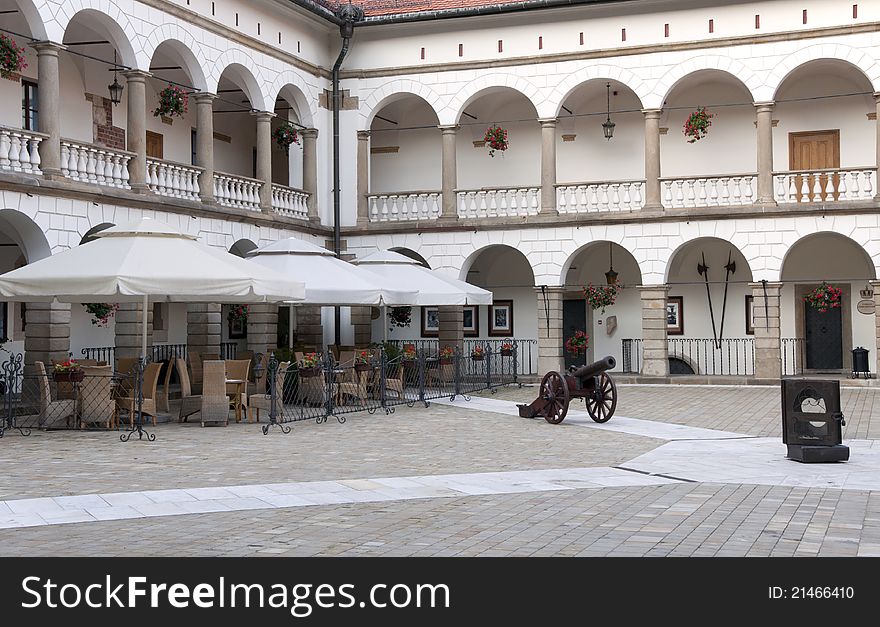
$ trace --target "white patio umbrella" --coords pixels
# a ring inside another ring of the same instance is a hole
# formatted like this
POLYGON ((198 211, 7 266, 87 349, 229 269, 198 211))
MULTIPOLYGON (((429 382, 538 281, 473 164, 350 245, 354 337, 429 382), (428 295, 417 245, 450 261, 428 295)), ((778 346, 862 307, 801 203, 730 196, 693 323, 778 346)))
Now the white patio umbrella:
POLYGON ((198 242, 196 237, 182 233, 159 221, 143 218, 132 223, 109 228, 97 234, 97 240, 58 253, 0 276, 0 299, 26 301, 53 301, 77 303, 98 301, 121 302, 143 302, 142 325, 142 355, 146 355, 146 316, 149 302, 176 302, 243 303, 288 301, 304 299, 305 291, 302 283, 223 251, 198 242))

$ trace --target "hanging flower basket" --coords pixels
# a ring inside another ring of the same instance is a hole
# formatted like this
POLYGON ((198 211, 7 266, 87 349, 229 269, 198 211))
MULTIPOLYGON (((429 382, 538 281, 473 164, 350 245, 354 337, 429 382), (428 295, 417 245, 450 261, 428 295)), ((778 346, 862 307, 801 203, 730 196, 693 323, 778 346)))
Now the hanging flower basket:
POLYGON ((407 362, 412 362, 416 360, 417 356, 417 352, 414 344, 406 344, 403 346, 402 359, 407 362))
POLYGON ((472 350, 471 356, 474 361, 483 361, 485 356, 485 351, 483 346, 477 345, 472 350))
POLYGON ((830 285, 824 280, 821 285, 810 292, 803 299, 821 313, 826 313, 829 309, 836 308, 840 308, 842 304, 842 289, 830 285))
POLYGON ((249 310, 249 306, 245 304, 246 305, 232 305, 227 316, 228 321, 233 322, 239 321, 243 324, 247 324, 249 310))
POLYGON ((56 382, 79 382, 83 381, 85 372, 79 364, 73 359, 68 360, 54 365, 53 377, 56 382))
POLYGON ((110 319, 114 316, 119 307, 119 304, 109 303, 85 303, 83 306, 87 313, 92 315, 91 323, 96 326, 101 327, 107 327, 110 319))
POLYGON ((711 126, 711 120, 715 114, 706 111, 705 107, 699 107, 696 111, 690 114, 683 127, 683 132, 687 139, 688 143, 693 143, 707 136, 709 127, 711 126))
POLYGON ((593 310, 601 309, 601 313, 605 313, 605 308, 614 305, 619 292, 622 286, 617 283, 603 286, 595 286, 591 283, 583 289, 586 300, 593 310))
POLYGON ((0 77, 6 79, 10 78, 19 73, 28 66, 25 60, 25 53, 24 48, 18 46, 11 37, 4 34, 0 34, 0 77))
POLYGON ((408 327, 411 323, 411 318, 412 308, 408 306, 403 306, 401 307, 391 307, 388 311, 388 317, 391 325, 398 327, 408 327))
POLYGON ((370 363, 370 353, 365 350, 356 352, 355 359, 354 368, 356 372, 367 372, 372 370, 372 367, 370 363))
POLYGON ((286 151, 288 151, 291 144, 299 144, 299 136, 295 127, 289 123, 285 122, 272 131, 272 137, 277 145, 286 151))
POLYGON ((588 347, 589 337, 584 331, 577 330, 575 335, 569 338, 565 343, 565 347, 567 352, 575 356, 581 355, 585 354, 588 347))
POLYGON ((320 363, 321 355, 314 352, 310 352, 304 354, 302 359, 298 367, 299 376, 303 378, 314 377, 318 376, 321 370, 319 363, 320 363))
POLYGON ((448 365, 452 364, 452 360, 454 355, 454 347, 447 345, 441 348, 439 354, 439 361, 441 365, 448 365))
POLYGON ((514 346, 515 345, 511 342, 506 341, 501 343, 500 349, 500 353, 502 357, 507 357, 512 356, 514 346))
POLYGON ((508 138, 508 131, 496 125, 493 125, 487 129, 484 138, 485 145, 489 147, 489 156, 493 158, 496 151, 504 152, 509 148, 508 138))
POLYGON ((152 114, 157 117, 181 117, 187 112, 188 102, 188 96, 186 92, 176 86, 170 84, 158 93, 159 101, 158 105, 152 114))

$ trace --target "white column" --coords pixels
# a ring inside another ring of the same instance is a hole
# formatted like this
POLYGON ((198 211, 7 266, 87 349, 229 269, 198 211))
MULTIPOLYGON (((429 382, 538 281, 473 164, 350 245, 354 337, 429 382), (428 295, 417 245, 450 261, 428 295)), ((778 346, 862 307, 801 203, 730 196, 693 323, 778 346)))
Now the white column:
POLYGON ((256 120, 256 149, 257 153, 256 164, 256 178, 262 182, 259 195, 261 210, 266 213, 272 213, 272 195, 271 188, 272 184, 271 175, 272 171, 271 148, 271 120, 276 114, 263 111, 257 111, 252 114, 256 120))
POLYGON ((555 190, 556 180, 556 131, 557 119, 540 119, 542 139, 541 150, 541 213, 556 213, 556 194, 555 190))
POLYGON ((645 161, 646 195, 645 209, 662 209, 662 202, 660 178, 661 174, 660 129, 660 117, 662 113, 661 109, 642 110, 645 118, 645 161))
POLYGON ((458 219, 456 190, 457 186, 457 169, 456 146, 458 125, 440 126, 442 137, 442 203, 441 218, 448 219, 458 219))
POLYGON ((122 73, 127 80, 126 90, 127 94, 127 150, 135 154, 128 164, 129 176, 129 183, 134 191, 147 191, 146 170, 146 79, 151 74, 138 70, 131 70, 122 73))
POLYGON ((198 93, 193 96, 196 103, 197 124, 196 135, 196 165, 203 168, 199 178, 200 197, 203 202, 214 202, 214 171, 213 104, 216 95, 209 93, 198 93))
POLYGON ((30 44, 36 50, 38 59, 38 79, 39 83, 38 96, 39 118, 39 131, 49 136, 39 144, 39 152, 41 163, 40 167, 45 176, 61 175, 60 160, 60 140, 61 136, 60 121, 60 95, 59 52, 67 48, 54 42, 44 41, 30 44))
POLYGON ((775 205, 775 199, 773 181, 773 148, 772 125, 772 114, 774 106, 774 102, 755 103, 757 123, 757 195, 756 204, 775 205))
POLYGON ((300 131, 303 138, 303 190, 309 194, 307 204, 309 220, 316 222, 319 220, 317 209, 317 195, 318 191, 317 172, 317 144, 318 130, 311 128, 300 131))
POLYGON ((357 132, 357 202, 357 221, 358 225, 363 226, 369 223, 369 212, 367 196, 369 192, 369 160, 370 156, 369 147, 370 130, 361 130, 357 132))

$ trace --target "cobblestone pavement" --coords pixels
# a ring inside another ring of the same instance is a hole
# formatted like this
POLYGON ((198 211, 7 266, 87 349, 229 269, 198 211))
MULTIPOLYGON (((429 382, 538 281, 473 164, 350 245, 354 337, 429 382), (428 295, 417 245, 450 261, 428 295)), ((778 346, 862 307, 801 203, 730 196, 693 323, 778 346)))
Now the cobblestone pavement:
POLYGON ((880 555, 880 494, 873 492, 688 483, 674 485, 420 500, 403 502, 192 515, 137 520, 77 524, 10 531, 0 547, 0 555, 199 556, 504 556, 835 556, 880 555))
MULTIPOLYGON (((642 385, 619 385, 618 390, 618 403, 616 414, 621 416, 770 437, 781 437, 781 401, 779 388, 774 386, 742 386, 642 385)), ((880 388, 846 388, 841 390, 842 410, 845 416, 844 439, 880 439, 880 388)), ((480 394, 522 403, 534 401, 538 386, 525 386, 521 389, 513 387, 497 390, 495 394, 480 394)), ((572 406, 583 410, 583 402, 578 401, 572 406)))

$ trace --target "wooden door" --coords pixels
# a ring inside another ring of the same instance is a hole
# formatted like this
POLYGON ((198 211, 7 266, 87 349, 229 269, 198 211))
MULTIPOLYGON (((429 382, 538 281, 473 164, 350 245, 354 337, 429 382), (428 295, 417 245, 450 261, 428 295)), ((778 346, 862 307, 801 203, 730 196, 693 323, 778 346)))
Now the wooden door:
POLYGON ((148 158, 163 159, 164 157, 163 141, 164 135, 147 130, 146 133, 146 154, 148 158))
MULTIPOLYGON (((790 171, 810 171, 840 169, 840 134, 838 130, 789 133, 789 145, 790 171)), ((830 179, 828 174, 820 173, 816 174, 806 174, 795 178, 797 202, 814 202, 838 199, 839 175, 833 174, 830 179)))
POLYGON ((829 371, 837 371, 843 369, 843 343, 842 312, 841 308, 832 308, 824 312, 820 312, 808 303, 804 302, 804 321, 806 349, 806 368, 810 370, 829 371))

